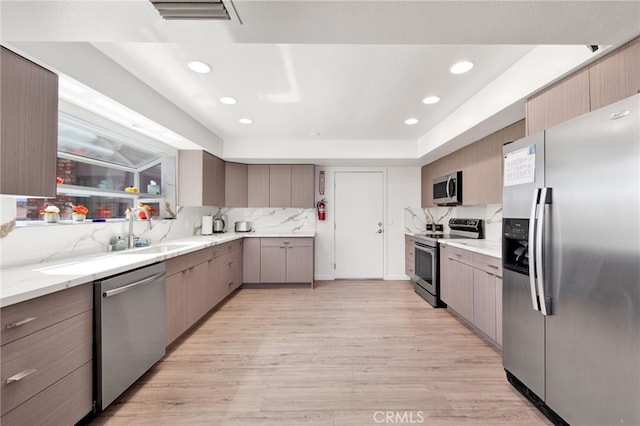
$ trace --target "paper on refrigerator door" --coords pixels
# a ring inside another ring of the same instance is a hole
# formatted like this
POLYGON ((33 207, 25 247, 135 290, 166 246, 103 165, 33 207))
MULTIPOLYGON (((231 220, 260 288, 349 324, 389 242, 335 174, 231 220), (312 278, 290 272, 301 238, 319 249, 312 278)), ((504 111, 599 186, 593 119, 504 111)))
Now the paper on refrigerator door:
POLYGON ((504 155, 504 187, 518 185, 527 183, 531 183, 535 181, 535 145, 531 145, 527 147, 504 155))

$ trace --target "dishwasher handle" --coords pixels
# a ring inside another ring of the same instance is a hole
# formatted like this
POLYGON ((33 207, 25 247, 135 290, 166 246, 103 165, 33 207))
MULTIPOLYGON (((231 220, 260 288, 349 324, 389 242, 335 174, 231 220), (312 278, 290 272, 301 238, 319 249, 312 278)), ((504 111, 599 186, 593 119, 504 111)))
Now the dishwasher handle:
POLYGON ((130 284, 110 290, 103 292, 103 297, 107 298, 130 290, 135 287, 143 285, 153 281, 165 275, 165 272, 161 272, 146 278, 130 284))

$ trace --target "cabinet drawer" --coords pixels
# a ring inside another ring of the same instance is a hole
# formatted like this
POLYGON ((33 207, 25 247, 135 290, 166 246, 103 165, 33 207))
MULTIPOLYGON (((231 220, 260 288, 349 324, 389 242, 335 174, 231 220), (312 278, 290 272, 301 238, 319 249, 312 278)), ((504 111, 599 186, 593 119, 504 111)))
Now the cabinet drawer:
POLYGON ((313 247, 313 238, 301 237, 295 237, 293 238, 261 238, 261 247, 284 247, 288 246, 293 247, 313 247))
POLYGON ((410 259, 413 261, 415 261, 415 246, 413 245, 407 245, 409 244, 405 245, 405 253, 408 260, 410 259))
POLYGON ((190 253, 166 260, 166 276, 170 276, 197 265, 209 261, 213 256, 213 251, 209 248, 190 253))
POLYGON ((92 310, 93 304, 93 288, 91 283, 64 290, 16 304, 5 307, 0 310, 0 316, 2 327, 0 334, 1 338, 1 345, 4 345, 85 311, 92 310))
POLYGON ((482 270, 486 272, 497 276, 502 277, 502 263, 501 259, 477 253, 473 253, 473 257, 474 267, 482 270))
POLYGON ((451 246, 447 245, 446 254, 447 252, 447 257, 453 260, 470 265, 474 264, 473 263, 473 253, 470 251, 456 247, 451 246))
POLYGON ((87 311, 1 347, 1 379, 0 388, 2 411, 2 416, 8 412, 78 368, 92 359, 92 333, 93 311, 87 311), (12 378, 16 379, 7 383, 12 378))
POLYGON ((219 245, 213 247, 213 257, 216 258, 220 256, 236 253, 241 253, 242 247, 242 240, 237 240, 219 245))
POLYGON ((71 425, 76 423, 86 415, 91 412, 93 400, 92 395, 92 362, 88 362, 70 374, 8 413, 2 417, 0 423, 5 426, 20 425, 29 425, 33 426, 40 425, 71 425))

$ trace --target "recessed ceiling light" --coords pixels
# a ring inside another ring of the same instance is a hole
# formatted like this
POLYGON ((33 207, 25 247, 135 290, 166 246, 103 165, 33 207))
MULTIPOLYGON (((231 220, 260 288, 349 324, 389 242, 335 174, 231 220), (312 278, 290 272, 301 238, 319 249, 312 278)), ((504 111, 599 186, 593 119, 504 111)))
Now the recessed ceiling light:
POLYGON ((229 97, 222 97, 218 100, 222 103, 228 105, 233 105, 237 103, 237 101, 235 98, 229 97))
POLYGON ((320 136, 320 133, 316 132, 311 132, 310 131, 309 136, 313 136, 315 137, 320 136))
POLYGON ((463 61, 456 63, 450 67, 449 71, 453 74, 462 74, 467 72, 472 69, 474 65, 472 62, 468 61, 463 61))
POLYGON ((238 120, 238 121, 243 124, 252 124, 253 122, 254 121, 248 118, 242 118, 238 120))
POLYGON ((419 121, 418 119, 414 118, 410 118, 406 120, 405 119, 405 124, 408 125, 413 125, 418 123, 419 121))
POLYGON ((433 104, 434 104, 440 101, 440 98, 437 96, 426 96, 422 101, 423 103, 428 105, 433 104))
POLYGON ((195 72, 204 74, 208 73, 212 70, 210 66, 207 64, 203 62, 199 61, 192 61, 187 64, 187 65, 191 70, 195 72))

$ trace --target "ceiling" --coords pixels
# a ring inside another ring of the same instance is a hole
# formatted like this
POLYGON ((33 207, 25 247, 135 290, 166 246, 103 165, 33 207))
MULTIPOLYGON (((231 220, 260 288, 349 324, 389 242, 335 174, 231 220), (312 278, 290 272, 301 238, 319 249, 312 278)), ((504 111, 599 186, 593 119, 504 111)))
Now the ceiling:
MULTIPOLYGON (((200 131, 196 139, 172 120, 182 112, 225 143, 215 154, 250 162, 265 159, 355 160, 368 158, 367 142, 378 151, 375 160, 399 158, 409 164, 422 163, 448 150, 433 149, 466 135, 450 145, 449 151, 523 116, 524 95, 516 78, 492 93, 486 90, 545 45, 560 45, 576 60, 567 61, 562 49, 535 58, 540 69, 552 68, 555 63, 564 64, 535 83, 534 91, 601 53, 608 46, 617 46, 640 34, 640 1, 387 1, 224 0, 231 17, 230 21, 164 21, 148 0, 100 1, 3 1, 2 6, 2 42, 81 81, 84 75, 101 75, 97 90, 116 99, 119 81, 91 60, 73 68, 50 52, 81 42, 125 69, 181 112, 148 114, 149 118, 207 149, 200 131), (491 104, 494 98, 506 99, 474 122, 461 123, 460 114, 473 98, 491 104), (454 62, 465 59, 475 63, 474 69, 460 76, 447 71, 454 62), (213 68, 209 74, 195 74, 185 64, 193 60, 205 61, 213 68), (445 136, 420 144, 439 127, 449 129, 445 136), (442 98, 436 105, 425 105, 420 101, 430 94, 442 98), (218 98, 229 95, 237 100, 236 105, 223 105, 218 98), (594 56, 585 45, 604 46, 594 56), (408 118, 417 118, 420 123, 410 126, 403 123, 408 118), (253 124, 240 124, 239 118, 252 118, 253 124)), ((521 71, 517 76, 523 81, 537 80, 533 67, 530 75, 521 71)), ((133 108, 144 114, 145 105, 133 108)), ((124 93, 118 100, 127 105, 124 93)), ((92 86, 90 76, 83 83, 92 86)))

